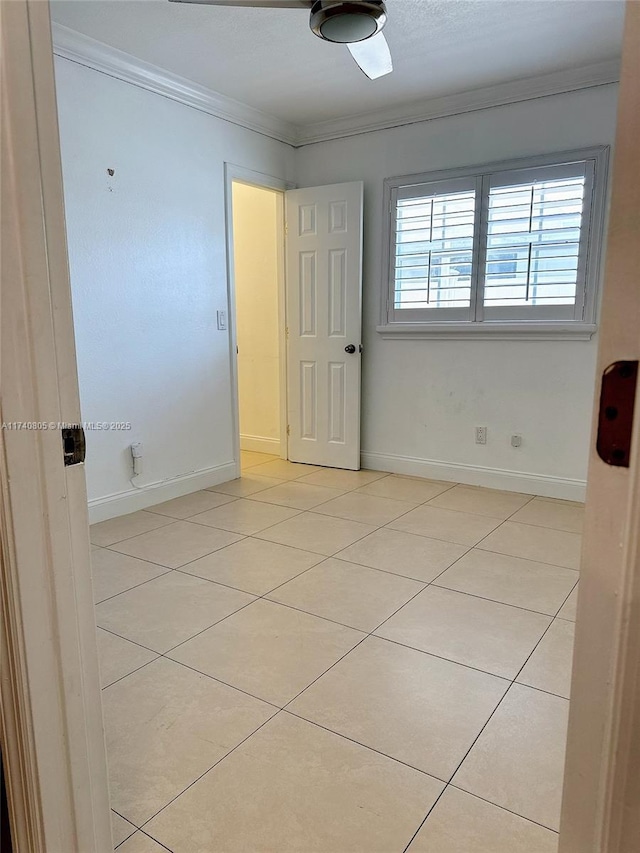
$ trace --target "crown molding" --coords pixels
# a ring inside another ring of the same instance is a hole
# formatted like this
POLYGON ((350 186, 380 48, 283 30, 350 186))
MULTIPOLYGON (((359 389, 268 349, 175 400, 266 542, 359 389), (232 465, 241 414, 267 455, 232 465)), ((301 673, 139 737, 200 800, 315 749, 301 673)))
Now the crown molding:
POLYGON ((620 60, 610 60, 595 64, 518 80, 457 94, 401 105, 387 109, 309 124, 299 128, 297 147, 307 145, 465 113, 619 82, 620 78, 620 60))
POLYGON ((296 145, 298 140, 298 128, 294 125, 179 76, 57 23, 52 23, 53 49, 55 55, 173 100, 234 124, 238 125, 289 145, 296 145))
POLYGON ((590 65, 513 81, 457 94, 404 104, 381 110, 298 126, 282 120, 135 57, 67 27, 53 22, 52 29, 55 55, 189 106, 216 117, 296 147, 407 125, 618 82, 620 78, 620 60, 610 60, 590 65))

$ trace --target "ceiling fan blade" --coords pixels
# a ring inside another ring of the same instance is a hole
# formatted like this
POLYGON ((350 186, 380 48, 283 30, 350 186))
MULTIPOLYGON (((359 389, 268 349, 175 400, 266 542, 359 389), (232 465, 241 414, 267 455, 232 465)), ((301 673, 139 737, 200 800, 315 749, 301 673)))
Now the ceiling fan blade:
POLYGON ((277 9, 282 8, 303 8, 308 9, 311 7, 313 0, 169 0, 169 2, 182 3, 191 3, 195 4, 219 6, 242 7, 265 8, 277 9))
POLYGON ((374 36, 363 41, 347 44, 348 49, 356 62, 365 75, 371 79, 376 79, 389 73, 393 70, 391 55, 384 33, 380 32, 374 36))

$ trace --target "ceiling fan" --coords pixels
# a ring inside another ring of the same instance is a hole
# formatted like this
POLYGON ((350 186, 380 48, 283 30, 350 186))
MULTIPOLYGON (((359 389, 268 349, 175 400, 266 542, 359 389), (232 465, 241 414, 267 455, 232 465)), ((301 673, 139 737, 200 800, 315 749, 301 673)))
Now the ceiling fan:
POLYGON ((387 19, 385 4, 382 0, 170 0, 170 2, 193 3, 217 6, 251 7, 276 9, 289 8, 304 8, 310 10, 310 28, 316 36, 330 42, 345 44, 356 62, 365 75, 372 80, 390 73, 393 69, 389 47, 382 31, 387 19))

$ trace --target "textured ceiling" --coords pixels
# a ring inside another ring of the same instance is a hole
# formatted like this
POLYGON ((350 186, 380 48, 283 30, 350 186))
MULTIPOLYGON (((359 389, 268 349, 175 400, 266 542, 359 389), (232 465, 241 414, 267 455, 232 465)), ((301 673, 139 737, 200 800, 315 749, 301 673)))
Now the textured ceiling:
POLYGON ((230 8, 171 3, 166 0, 51 0, 53 20, 209 88, 296 124, 304 124, 436 97, 615 58, 620 54, 624 3, 613 0, 387 0, 388 22, 385 31, 394 59, 394 73, 376 81, 366 80, 343 47, 319 41, 309 30, 306 10, 230 8))

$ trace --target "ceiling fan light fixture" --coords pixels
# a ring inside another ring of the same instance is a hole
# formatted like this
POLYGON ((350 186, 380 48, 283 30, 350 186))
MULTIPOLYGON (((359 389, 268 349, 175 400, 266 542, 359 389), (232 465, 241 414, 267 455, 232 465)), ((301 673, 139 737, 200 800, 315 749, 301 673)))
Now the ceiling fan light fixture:
POLYGON ((386 10, 383 0, 353 0, 349 3, 342 0, 316 0, 311 9, 310 26, 315 35, 330 42, 347 44, 360 42, 372 37, 381 31, 386 21, 386 10))

